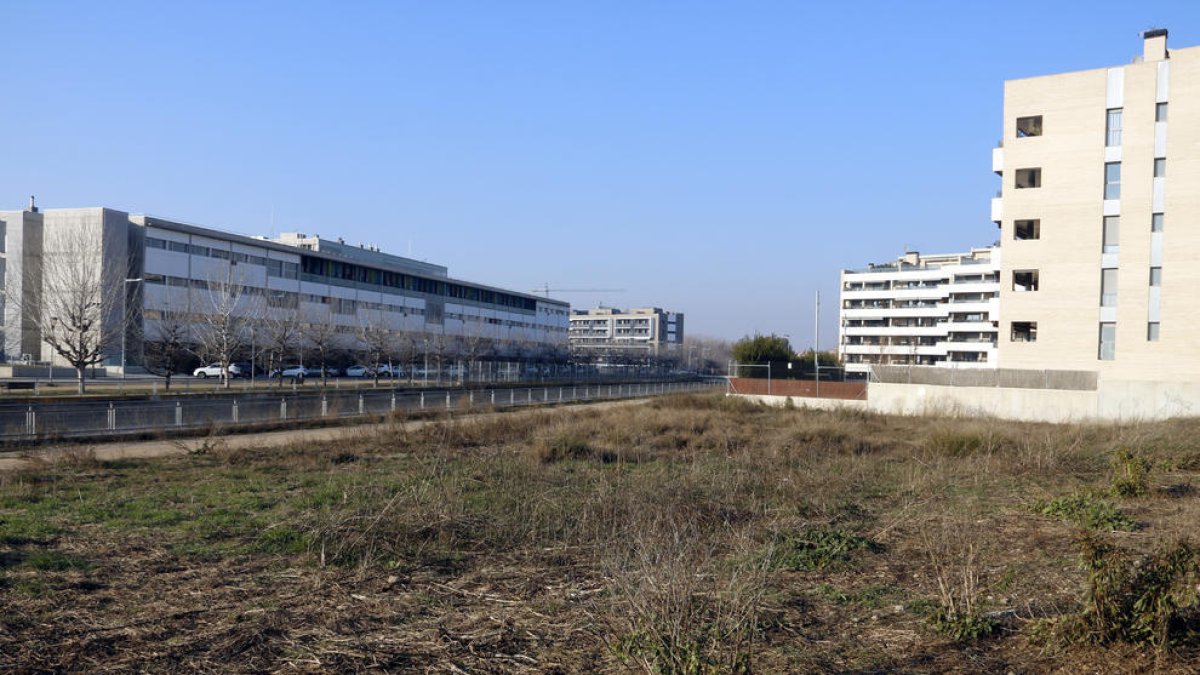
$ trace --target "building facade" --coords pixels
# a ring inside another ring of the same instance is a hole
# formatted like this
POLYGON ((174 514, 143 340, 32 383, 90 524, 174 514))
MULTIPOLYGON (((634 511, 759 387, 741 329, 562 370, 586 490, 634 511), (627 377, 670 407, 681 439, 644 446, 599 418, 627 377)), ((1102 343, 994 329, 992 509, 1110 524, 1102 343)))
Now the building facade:
POLYGON ((627 311, 610 308, 601 308, 571 311, 569 323, 569 340, 572 348, 584 350, 599 350, 610 349, 635 350, 652 354, 659 354, 683 344, 684 330, 684 314, 675 312, 668 312, 656 307, 632 308, 627 311))
POLYGON ((1195 186, 1200 183, 1200 47, 1167 50, 1167 30, 1144 32, 1142 54, 1125 65, 1010 81, 1005 83, 1003 139, 993 153, 993 169, 1002 179, 1001 195, 992 202, 992 217, 1000 229, 1004 255, 1001 270, 999 359, 1003 368, 1089 370, 1117 380, 1195 381, 1200 375, 1200 320, 1195 293, 1200 281, 1200 192, 1195 186))
POLYGON ((867 373, 873 365, 911 365, 986 368, 995 368, 997 364, 997 324, 999 285, 1000 253, 998 248, 979 248, 966 253, 925 255, 911 251, 893 262, 872 265, 865 269, 842 270, 839 333, 839 354, 848 373, 867 373))
MULTIPOLYGON (((106 349, 105 365, 141 365, 144 342, 157 340, 169 324, 198 326, 222 307, 222 300, 233 300, 231 311, 244 319, 252 344, 255 327, 271 321, 292 320, 300 327, 330 326, 343 350, 354 351, 359 345, 356 337, 367 329, 389 333, 397 346, 423 343, 424 350, 475 358, 534 358, 567 352, 568 303, 451 278, 445 267, 388 254, 377 249, 293 233, 273 239, 244 236, 170 220, 102 208, 30 210, 0 213, 6 242, 4 278, 8 297, 23 284, 49 288, 48 280, 31 278, 30 270, 50 270, 48 263, 56 253, 47 243, 64 233, 81 238, 102 260, 101 277, 119 280, 109 291, 121 295, 119 306, 110 312, 116 322, 127 316, 124 338, 106 349)), ((10 303, 5 312, 5 359, 50 360, 53 356, 37 335, 37 308, 31 303, 10 303)))

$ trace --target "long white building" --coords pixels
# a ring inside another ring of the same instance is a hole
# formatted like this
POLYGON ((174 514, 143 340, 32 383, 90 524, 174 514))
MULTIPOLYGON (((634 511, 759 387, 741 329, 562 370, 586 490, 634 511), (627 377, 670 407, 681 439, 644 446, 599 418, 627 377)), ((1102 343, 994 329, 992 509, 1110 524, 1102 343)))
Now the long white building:
POLYGON ((915 365, 996 368, 996 362, 1000 256, 998 248, 978 248, 966 253, 927 255, 908 253, 893 262, 872 265, 865 269, 841 271, 841 290, 839 352, 848 373, 866 373, 872 365, 915 365))
MULTIPOLYGON (((38 209, 32 205, 24 210, 0 212, 0 227, 4 227, 4 280, 10 296, 24 287, 49 284, 37 272, 51 269, 41 258, 55 254, 50 243, 67 233, 84 239, 102 262, 100 277, 128 280, 113 287, 123 297, 106 321, 129 316, 122 348, 114 342, 106 350, 105 366, 120 366, 122 354, 132 368, 142 363, 143 340, 153 340, 168 322, 195 323, 214 310, 213 291, 235 284, 245 297, 236 310, 248 317, 247 326, 289 313, 305 323, 335 323, 347 350, 354 351, 354 337, 365 325, 393 332, 398 341, 435 343, 445 352, 469 350, 477 357, 531 357, 566 353, 569 306, 565 302, 452 278, 444 267, 297 232, 274 239, 250 237, 152 216, 134 215, 108 208, 38 209)), ((39 334, 38 308, 31 302, 10 303, 4 313, 4 360, 52 360, 51 351, 39 334)))

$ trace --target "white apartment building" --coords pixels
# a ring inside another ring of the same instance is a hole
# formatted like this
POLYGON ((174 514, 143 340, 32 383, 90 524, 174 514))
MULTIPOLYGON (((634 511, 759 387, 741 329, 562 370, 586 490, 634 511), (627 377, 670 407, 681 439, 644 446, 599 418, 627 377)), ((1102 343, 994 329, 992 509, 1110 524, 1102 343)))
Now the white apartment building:
MULTIPOLYGON (((4 231, 4 282, 9 291, 44 282, 34 276, 42 257, 54 255, 49 243, 63 232, 79 233, 102 261, 100 276, 116 278, 121 301, 107 321, 129 316, 122 348, 110 345, 104 365, 120 366, 122 351, 129 367, 141 365, 143 340, 154 340, 167 322, 195 323, 212 310, 214 290, 236 285, 242 296, 235 311, 248 317, 247 326, 289 313, 305 324, 333 323, 347 350, 356 348, 354 335, 365 326, 393 332, 398 341, 423 341, 447 352, 470 349, 474 357, 536 357, 567 352, 568 303, 452 278, 445 267, 380 252, 377 247, 357 246, 292 232, 275 239, 250 237, 151 216, 133 215, 109 208, 38 209, 32 205, 25 210, 0 212, 0 226, 4 231)), ((50 360, 53 356, 38 334, 35 306, 24 303, 6 308, 3 339, 5 360, 50 360)))
POLYGON ((979 368, 995 368, 997 363, 997 327, 1000 257, 999 248, 978 248, 966 253, 926 255, 911 251, 893 262, 870 265, 867 269, 842 270, 839 334, 839 352, 848 373, 867 373, 873 365, 912 365, 979 368))
POLYGON ((604 307, 593 309, 572 311, 569 320, 569 342, 573 348, 598 350, 603 349, 629 349, 658 354, 663 350, 682 344, 684 333, 684 314, 675 312, 667 312, 658 307, 632 308, 627 311, 604 307))

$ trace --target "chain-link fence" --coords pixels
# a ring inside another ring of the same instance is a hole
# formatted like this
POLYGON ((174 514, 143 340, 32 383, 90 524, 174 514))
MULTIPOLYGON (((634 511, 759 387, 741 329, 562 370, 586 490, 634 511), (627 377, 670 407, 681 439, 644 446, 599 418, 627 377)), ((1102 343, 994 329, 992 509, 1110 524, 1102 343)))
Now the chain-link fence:
POLYGON ((872 365, 870 372, 871 382, 970 387, 985 387, 1093 391, 1098 388, 1098 374, 1093 371, 995 369, 979 368, 949 368, 922 366, 892 366, 872 365))
POLYGON ((11 442, 211 429, 217 427, 356 417, 377 417, 400 412, 455 411, 641 397, 712 390, 724 387, 724 380, 713 382, 656 382, 538 386, 481 389, 337 391, 285 395, 253 394, 167 400, 124 400, 0 405, 0 440, 11 442))

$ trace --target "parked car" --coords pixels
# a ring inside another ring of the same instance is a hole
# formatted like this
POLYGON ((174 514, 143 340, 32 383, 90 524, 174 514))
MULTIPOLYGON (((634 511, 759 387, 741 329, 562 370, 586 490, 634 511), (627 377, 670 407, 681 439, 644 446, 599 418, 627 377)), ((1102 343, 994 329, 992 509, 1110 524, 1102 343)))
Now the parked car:
MULTIPOLYGON (((331 366, 327 366, 323 369, 325 377, 340 377, 342 373, 341 369, 331 366)), ((309 369, 310 376, 317 377, 322 376, 322 368, 318 367, 309 369)))
POLYGON ((378 371, 380 377, 401 377, 403 374, 402 370, 398 367, 387 364, 380 364, 378 371))
MULTIPOLYGON (((193 377, 204 379, 211 377, 222 377, 222 371, 221 364, 216 363, 200 367, 194 370, 193 377)), ((231 378, 244 376, 244 374, 248 375, 248 370, 244 370, 239 364, 231 363, 228 367, 228 373, 231 378)))
POLYGON ((373 377, 373 371, 370 367, 362 365, 353 365, 345 369, 345 377, 373 377))
POLYGON ((298 366, 288 366, 281 369, 276 369, 270 373, 270 378, 284 378, 301 379, 313 376, 316 371, 311 371, 305 367, 297 365, 298 366))

